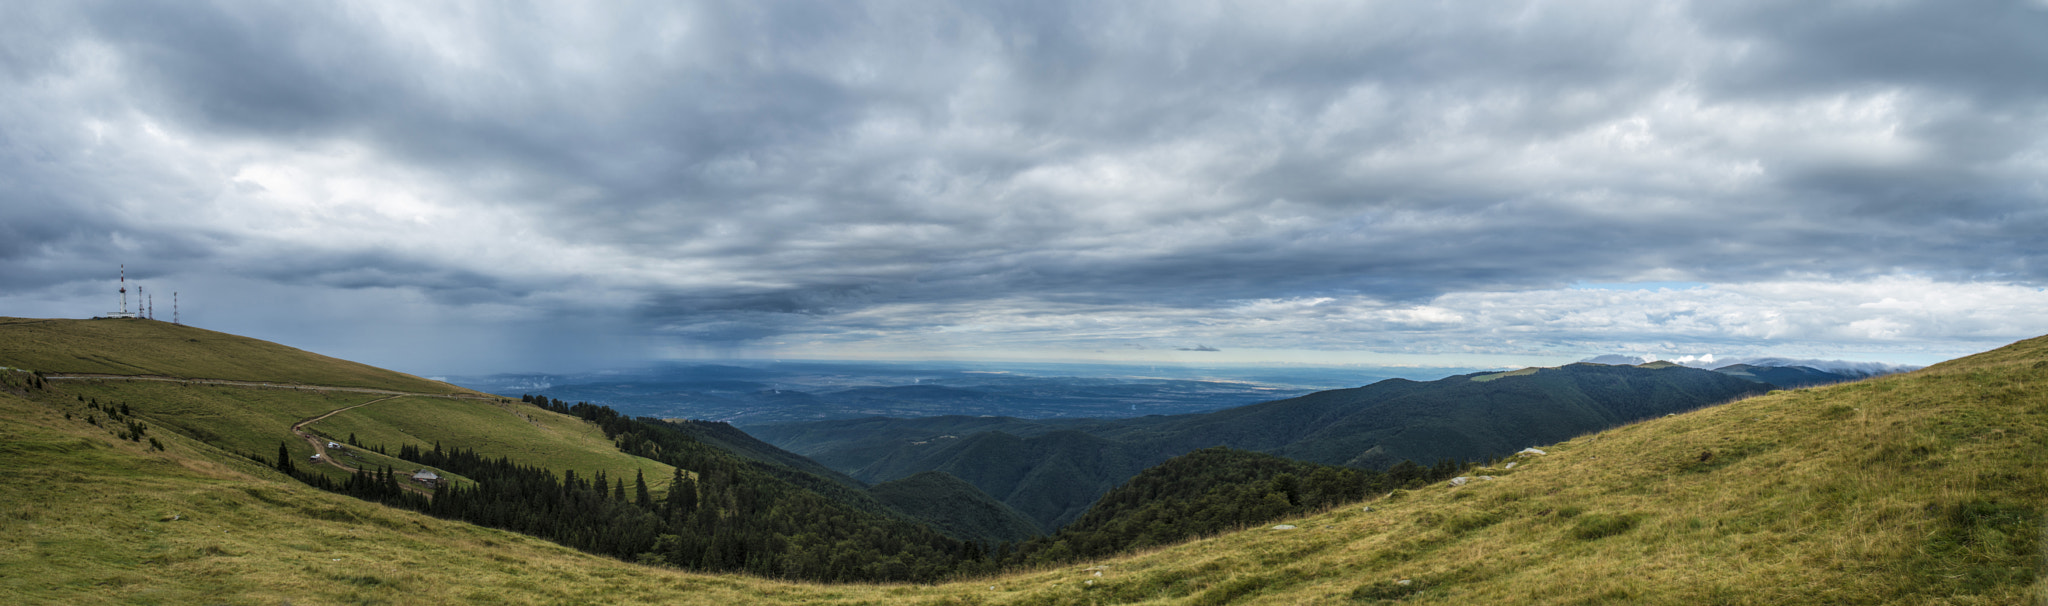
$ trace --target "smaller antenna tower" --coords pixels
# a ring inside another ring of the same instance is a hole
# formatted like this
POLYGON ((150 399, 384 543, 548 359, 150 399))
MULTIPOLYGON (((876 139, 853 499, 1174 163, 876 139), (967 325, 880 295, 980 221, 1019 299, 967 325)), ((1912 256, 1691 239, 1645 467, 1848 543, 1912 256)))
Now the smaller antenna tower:
POLYGON ((154 320, 153 309, 153 294, 147 297, 147 310, 146 315, 148 319, 154 320))
POLYGON ((173 294, 174 308, 174 325, 182 325, 179 319, 178 304, 178 294, 175 290, 173 294))

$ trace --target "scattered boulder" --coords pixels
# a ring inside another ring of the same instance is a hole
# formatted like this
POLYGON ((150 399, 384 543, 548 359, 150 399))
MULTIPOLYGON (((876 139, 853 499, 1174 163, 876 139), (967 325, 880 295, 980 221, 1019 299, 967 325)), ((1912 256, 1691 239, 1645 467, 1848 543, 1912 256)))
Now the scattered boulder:
POLYGON ((1531 447, 1532 448, 1526 448, 1516 453, 1518 455, 1547 455, 1545 451, 1531 447))
POLYGON ((1448 482, 1452 487, 1463 486, 1473 481, 1480 480, 1485 480, 1489 481, 1496 478, 1491 476, 1481 475, 1483 476, 1464 476, 1453 478, 1448 482))
POLYGON ((1271 528, 1274 530, 1292 530, 1298 528, 1294 525, 1282 524, 1280 525, 1276 525, 1271 528))
POLYGON ((1505 464, 1504 469, 1510 470, 1517 466, 1518 462, 1509 462, 1505 464))

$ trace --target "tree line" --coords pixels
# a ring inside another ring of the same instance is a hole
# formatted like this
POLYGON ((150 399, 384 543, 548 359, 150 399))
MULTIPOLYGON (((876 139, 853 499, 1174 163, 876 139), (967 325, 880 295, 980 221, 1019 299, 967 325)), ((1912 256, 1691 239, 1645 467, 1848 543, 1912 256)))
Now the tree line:
POLYGON ((554 471, 502 457, 484 457, 469 449, 401 445, 396 456, 403 460, 461 475, 474 482, 441 484, 430 497, 401 488, 405 474, 388 469, 362 470, 342 482, 298 468, 282 442, 275 467, 309 485, 427 514, 533 535, 584 551, 647 564, 715 572, 741 572, 759 576, 833 582, 922 582, 996 570, 984 546, 958 541, 877 507, 864 508, 832 499, 783 478, 788 472, 700 443, 674 424, 656 419, 626 417, 607 407, 580 403, 572 405, 542 397, 522 398, 529 403, 595 423, 624 451, 676 467, 666 492, 657 498, 637 471, 629 487, 625 478, 554 471))
POLYGON ((363 469, 342 481, 298 468, 282 442, 274 466, 309 485, 439 517, 524 533, 588 552, 651 565, 823 582, 922 582, 993 573, 1004 567, 1062 562, 1184 540, 1361 499, 1367 495, 1449 477, 1465 467, 1449 460, 1427 468, 1407 461, 1385 472, 1318 465, 1226 448, 1207 449, 1161 464, 1106 495, 1082 518, 1059 533, 1018 544, 991 546, 953 539, 890 510, 863 493, 801 471, 742 457, 694 438, 687 423, 622 415, 608 407, 525 395, 521 401, 595 424, 621 451, 674 466, 666 492, 657 496, 639 471, 631 478, 555 471, 501 457, 486 457, 466 448, 401 444, 397 458, 463 476, 473 482, 444 482, 429 495, 406 489, 407 474, 387 468, 363 469))

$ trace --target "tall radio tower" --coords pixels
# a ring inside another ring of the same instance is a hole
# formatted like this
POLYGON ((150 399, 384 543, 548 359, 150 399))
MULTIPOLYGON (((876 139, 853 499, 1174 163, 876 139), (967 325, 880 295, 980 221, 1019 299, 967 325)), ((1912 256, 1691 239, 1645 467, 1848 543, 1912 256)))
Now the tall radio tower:
POLYGON ((120 311, 108 314, 109 318, 136 318, 135 314, 129 312, 128 309, 125 282, 125 264, 120 265, 120 286, 118 290, 120 297, 121 307, 120 311))
POLYGON ((179 319, 178 306, 178 294, 175 290, 173 294, 174 310, 174 325, 182 325, 179 319))

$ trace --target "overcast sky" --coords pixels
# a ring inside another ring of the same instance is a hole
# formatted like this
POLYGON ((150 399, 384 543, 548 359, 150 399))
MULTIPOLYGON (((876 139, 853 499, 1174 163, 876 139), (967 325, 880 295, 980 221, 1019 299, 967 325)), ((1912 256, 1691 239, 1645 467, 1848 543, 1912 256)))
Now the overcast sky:
POLYGON ((589 369, 661 357, 1103 360, 1227 363, 1506 365, 1565 362, 1604 353, 1835 358, 1928 364, 2048 332, 2048 2, 2025 2, 1011 2, 737 2, 389 3, 9 2, 0 39, 0 316, 87 317, 116 310, 116 265, 151 294, 164 321, 176 290, 184 322, 422 374, 589 369))

